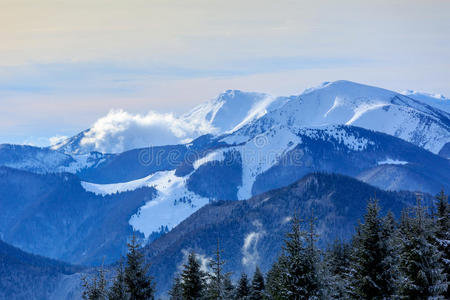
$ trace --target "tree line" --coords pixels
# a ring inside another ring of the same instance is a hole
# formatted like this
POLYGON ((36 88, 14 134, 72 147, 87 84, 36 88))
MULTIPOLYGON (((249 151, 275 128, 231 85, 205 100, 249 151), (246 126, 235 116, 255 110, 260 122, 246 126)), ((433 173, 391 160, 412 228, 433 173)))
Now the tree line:
MULTIPOLYGON (((294 216, 291 222, 291 229, 285 236, 281 253, 265 276, 257 266, 251 279, 244 272, 234 284, 231 278, 232 273, 224 273, 224 262, 219 242, 214 257, 209 261, 209 271, 203 270, 195 253, 191 252, 181 272, 176 275, 168 295, 171 300, 195 300, 212 299, 252 300, 265 299, 269 300, 290 299, 294 300, 307 299, 450 299, 450 226, 448 197, 441 191, 436 197, 436 203, 429 207, 423 206, 422 197, 418 195, 416 205, 404 209, 398 222, 390 212, 383 216, 380 213, 380 207, 376 199, 370 199, 362 222, 358 223, 355 233, 349 242, 336 241, 323 251, 316 246, 319 236, 315 227, 315 219, 312 213, 308 220, 301 220, 294 216)), ((126 266, 120 263, 111 285, 106 282, 102 269, 90 280, 85 279, 84 299, 154 299, 155 288, 137 245, 133 241, 129 245, 126 266), (102 293, 91 293, 97 290, 102 293)))

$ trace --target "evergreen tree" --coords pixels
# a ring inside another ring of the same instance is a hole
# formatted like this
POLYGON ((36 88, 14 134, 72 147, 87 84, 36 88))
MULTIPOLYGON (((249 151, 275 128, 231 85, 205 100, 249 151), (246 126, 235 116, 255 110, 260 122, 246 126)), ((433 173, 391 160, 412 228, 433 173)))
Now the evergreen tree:
POLYGON ((446 299, 450 299, 450 286, 449 288, 450 280, 450 206, 448 202, 448 197, 449 196, 445 195, 443 188, 436 197, 437 201, 436 228, 436 244, 441 254, 440 262, 443 267, 443 270, 446 275, 447 286, 447 290, 445 294, 446 299))
POLYGON ((249 299, 254 300, 259 300, 264 298, 265 296, 265 288, 264 277, 262 273, 258 267, 256 267, 254 275, 252 281, 251 286, 251 290, 249 299))
POLYGON ((383 276, 383 274, 388 274, 391 266, 388 264, 390 255, 387 243, 385 240, 383 222, 379 215, 380 208, 376 199, 371 199, 368 204, 366 213, 364 217, 364 223, 358 226, 356 235, 353 242, 354 250, 352 257, 352 268, 353 272, 352 276, 353 280, 352 285, 354 287, 353 296, 357 298, 370 299, 380 299, 391 298, 394 292, 393 287, 395 287, 395 281, 388 276, 383 276))
POLYGON ((110 289, 108 295, 108 299, 111 300, 125 300, 129 299, 128 289, 127 285, 125 281, 125 270, 123 264, 123 260, 120 260, 119 264, 116 270, 116 276, 115 276, 113 284, 110 289))
POLYGON ((200 265, 196 258, 195 252, 191 252, 188 257, 188 262, 184 265, 184 269, 181 275, 182 283, 183 295, 183 299, 188 300, 197 300, 202 298, 204 290, 204 274, 200 269, 200 265))
POLYGON ((348 298, 350 269, 351 249, 349 244, 337 240, 325 251, 322 273, 323 281, 325 286, 324 289, 324 297, 328 299, 343 299, 348 298))
POLYGON ((248 278, 246 274, 244 273, 242 273, 237 285, 236 292, 236 299, 239 300, 243 300, 248 299, 248 298, 250 295, 250 290, 248 278))
POLYGON ((213 259, 211 259, 209 265, 212 271, 209 275, 209 282, 207 286, 207 299, 215 300, 218 299, 225 299, 225 287, 224 285, 225 277, 223 273, 223 266, 225 263, 221 258, 221 253, 223 252, 220 248, 219 240, 217 240, 217 247, 215 255, 213 259))
POLYGON ((384 258, 382 262, 384 269, 380 276, 380 280, 385 283, 385 295, 390 295, 388 296, 393 297, 397 294, 397 290, 400 278, 399 277, 399 238, 397 228, 397 224, 394 217, 393 213, 389 211, 386 216, 382 219, 381 248, 384 254, 384 258))
POLYGON ((402 214, 402 220, 400 228, 401 245, 400 250, 400 269, 402 277, 400 283, 400 288, 399 293, 401 298, 412 299, 442 299, 447 287, 446 279, 441 264, 441 254, 434 243, 432 242, 435 238, 433 231, 434 225, 431 218, 428 216, 425 208, 421 206, 421 197, 418 196, 416 208, 402 214))
POLYGON ((284 299, 283 294, 284 288, 283 283, 285 271, 283 267, 287 265, 286 256, 280 255, 277 260, 272 266, 272 267, 267 274, 266 287, 266 292, 270 299, 276 300, 280 300, 284 299))
POLYGON ((181 280, 179 276, 176 276, 174 279, 171 290, 168 293, 170 297, 170 300, 183 300, 183 288, 181 280))
POLYGON ((152 282, 152 278, 147 275, 149 269, 149 265, 145 264, 143 255, 139 248, 141 248, 137 241, 134 233, 132 239, 128 246, 127 261, 127 265, 125 269, 125 281, 129 295, 129 300, 141 300, 154 299, 154 286, 152 282))
POLYGON ((88 300, 105 300, 107 296, 107 282, 105 278, 105 271, 102 265, 97 271, 94 277, 89 280, 86 276, 82 278, 82 284, 84 289, 82 294, 82 298, 88 300))
POLYGON ((311 217, 308 232, 302 231, 299 219, 295 215, 292 221, 292 227, 291 232, 287 233, 283 249, 284 253, 279 259, 277 268, 281 271, 280 277, 277 281, 277 286, 271 286, 271 293, 278 292, 273 296, 278 299, 317 299, 320 295, 320 290, 318 264, 319 257, 315 242, 317 237, 314 226, 314 218, 311 217))
POLYGON ((227 273, 225 276, 224 281, 224 299, 225 299, 229 300, 234 298, 235 288, 232 282, 231 278, 231 274, 227 273))

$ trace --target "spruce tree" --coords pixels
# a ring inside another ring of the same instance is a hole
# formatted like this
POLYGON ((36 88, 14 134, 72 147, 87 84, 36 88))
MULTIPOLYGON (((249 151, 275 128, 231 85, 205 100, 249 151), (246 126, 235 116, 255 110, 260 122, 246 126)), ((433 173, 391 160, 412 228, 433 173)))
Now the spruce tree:
POLYGON ((116 270, 116 275, 114 279, 114 281, 108 293, 108 299, 111 300, 125 300, 129 299, 128 289, 127 285, 125 281, 125 270, 123 264, 123 260, 120 260, 119 264, 116 270))
POLYGON ((125 282, 127 286, 127 291, 129 295, 129 300, 141 300, 154 299, 154 286, 152 282, 152 278, 148 275, 149 265, 145 264, 143 255, 139 248, 141 248, 137 241, 135 236, 133 233, 132 239, 130 243, 128 243, 127 264, 125 270, 125 282))
POLYGON ((181 275, 182 283, 183 295, 183 299, 188 300, 197 300, 202 298, 204 290, 204 275, 200 268, 200 265, 196 258, 195 252, 191 252, 188 257, 188 262, 184 265, 184 269, 181 275))
POLYGON ((284 281, 285 270, 284 268, 287 264, 286 260, 286 256, 280 255, 267 274, 266 287, 266 292, 270 299, 276 300, 280 300, 284 299, 283 296, 285 289, 283 279, 284 281))
POLYGON ((224 285, 225 277, 223 273, 223 266, 226 262, 222 260, 221 255, 224 252, 220 248, 219 240, 217 240, 217 245, 216 252, 213 259, 210 260, 209 265, 212 271, 209 275, 209 282, 207 286, 206 298, 212 300, 221 299, 225 299, 225 289, 224 285))
POLYGON ((260 267, 256 267, 254 275, 252 280, 251 287, 250 295, 249 299, 252 300, 259 300, 264 298, 265 296, 265 286, 264 277, 262 273, 259 268, 260 267))
POLYGON ((230 273, 225 274, 224 282, 223 287, 224 285, 224 299, 225 299, 229 300, 234 298, 235 290, 235 288, 232 282, 230 273))
POLYGON ((436 226, 436 243, 437 247, 441 254, 440 262, 443 267, 443 270, 446 275, 447 289, 445 295, 446 299, 450 299, 450 286, 449 288, 450 280, 450 206, 448 202, 448 197, 449 196, 445 195, 443 188, 440 192, 436 197, 437 201, 436 226))
POLYGON ((387 244, 384 239, 383 234, 383 222, 379 214, 380 210, 377 199, 371 199, 368 204, 366 213, 364 217, 364 223, 358 225, 356 236, 353 241, 354 251, 352 256, 353 282, 352 284, 354 288, 353 294, 356 298, 371 299, 380 299, 391 298, 393 294, 393 288, 396 282, 388 276, 382 276, 388 273, 391 266, 388 265, 390 253, 387 244))
POLYGON ((303 231, 299 220, 295 215, 292 221, 292 227, 291 232, 287 233, 283 249, 284 253, 278 261, 278 267, 281 271, 281 277, 278 281, 278 286, 271 286, 271 293, 277 290, 276 298, 281 299, 318 299, 320 295, 320 289, 318 265, 319 254, 315 244, 316 236, 314 225, 314 218, 311 217, 308 232, 303 231))
POLYGON ((400 278, 399 275, 399 238, 397 228, 397 224, 394 215, 390 210, 382 220, 381 244, 381 249, 383 250, 384 256, 382 263, 384 267, 384 271, 380 275, 380 280, 385 283, 385 295, 393 298, 397 294, 397 290, 400 278))
POLYGON ((249 281, 247 275, 244 273, 242 273, 237 285, 236 290, 236 300, 246 300, 250 296, 250 292, 249 281))
POLYGON ((426 208, 422 207, 421 202, 421 196, 418 196, 416 207, 402 214, 402 219, 400 227, 400 239, 401 243, 400 250, 400 265, 401 277, 399 294, 400 298, 411 299, 443 299, 447 288, 446 278, 441 265, 441 254, 434 243, 432 242, 435 238, 433 230, 434 225, 432 220, 427 214, 426 208))
POLYGON ((348 298, 350 285, 349 281, 350 277, 350 270, 351 248, 349 244, 336 240, 335 240, 333 244, 329 247, 325 253, 322 271, 323 281, 325 286, 324 289, 324 297, 328 299, 343 299, 348 298))
POLYGON ((183 288, 180 277, 178 276, 177 275, 174 279, 171 290, 168 293, 170 297, 169 299, 172 300, 183 300, 183 288))
POLYGON ((105 271, 102 265, 97 271, 95 275, 90 279, 86 276, 82 278, 82 284, 84 289, 82 294, 82 298, 88 300, 107 300, 107 282, 105 276, 105 271))

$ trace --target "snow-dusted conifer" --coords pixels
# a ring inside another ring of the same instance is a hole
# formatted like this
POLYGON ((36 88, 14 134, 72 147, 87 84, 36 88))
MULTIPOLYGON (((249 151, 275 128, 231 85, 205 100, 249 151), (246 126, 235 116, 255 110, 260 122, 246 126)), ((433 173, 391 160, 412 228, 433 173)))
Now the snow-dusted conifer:
POLYGON ((353 242, 353 249, 351 266, 352 272, 352 284, 351 282, 352 289, 351 293, 353 297, 365 299, 382 299, 391 298, 394 293, 395 281, 389 275, 391 266, 389 264, 391 254, 387 235, 391 234, 388 223, 384 229, 383 219, 379 216, 380 210, 377 199, 371 199, 368 204, 366 213, 364 217, 364 223, 359 223, 353 242))
POLYGON ((95 275, 90 279, 86 276, 82 278, 82 284, 84 289, 82 294, 82 298, 88 300, 107 300, 107 281, 105 277, 105 271, 102 265, 97 271, 95 275))
MULTIPOLYGON (((443 188, 436 197, 437 201, 436 226, 436 242, 438 249, 441 253, 441 258, 440 260, 444 270, 443 270, 446 275, 447 284, 450 284, 450 206, 448 202, 448 196, 445 194, 443 188)), ((450 299, 450 287, 447 285, 447 290, 445 294, 446 299, 450 299)))
POLYGON ((178 276, 177 275, 174 279, 172 286, 169 292, 168 293, 170 297, 168 298, 171 300, 183 300, 183 289, 180 277, 178 276))
POLYGON ((221 250, 219 240, 217 240, 217 246, 214 258, 210 260, 209 265, 212 271, 209 275, 209 281, 207 285, 206 294, 206 298, 213 300, 221 299, 225 299, 225 276, 223 272, 223 266, 225 263, 221 256, 224 250, 221 250))
POLYGON ((249 299, 252 300, 256 300, 263 299, 265 296, 265 286, 264 277, 261 271, 260 271, 259 267, 256 267, 253 278, 251 284, 250 296, 249 299))
POLYGON ((184 269, 182 272, 181 277, 183 293, 183 299, 188 300, 197 300, 202 299, 204 292, 204 278, 205 276, 203 271, 201 271, 199 263, 194 252, 191 252, 188 257, 188 262, 184 265, 184 269))
POLYGON ((402 218, 400 228, 400 265, 401 277, 399 289, 400 298, 411 299, 444 299, 444 294, 447 288, 446 277, 441 264, 441 254, 433 241, 435 238, 433 230, 433 221, 427 214, 426 210, 421 204, 421 196, 418 196, 416 207, 402 214, 402 218))
POLYGON ((349 244, 336 240, 335 240, 333 244, 328 248, 324 255, 324 259, 322 263, 322 268, 321 273, 323 285, 323 297, 329 299, 343 299, 348 298, 350 267, 351 248, 349 244))
POLYGON ((132 240, 128 244, 127 263, 125 269, 125 281, 130 300, 141 300, 154 299, 154 284, 153 286, 152 278, 148 275, 149 265, 145 264, 144 257, 140 249, 140 245, 137 241, 136 237, 133 233, 132 240))
POLYGON ((250 290, 249 281, 247 275, 244 273, 242 273, 237 285, 236 290, 235 300, 247 300, 250 294, 250 290))
POLYGON ((125 271, 124 267, 123 260, 121 259, 116 269, 116 275, 115 275, 113 283, 108 293, 108 300, 125 300, 129 299, 129 295, 127 289, 127 285, 125 281, 125 271))

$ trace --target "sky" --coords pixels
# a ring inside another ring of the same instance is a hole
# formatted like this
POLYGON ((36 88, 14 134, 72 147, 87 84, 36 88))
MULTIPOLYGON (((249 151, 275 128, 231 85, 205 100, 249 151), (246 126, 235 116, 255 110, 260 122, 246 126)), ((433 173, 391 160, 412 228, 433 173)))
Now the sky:
POLYGON ((91 126, 113 109, 122 109, 130 114, 145 114, 151 111, 182 113, 228 89, 264 92, 274 95, 300 94, 305 88, 324 82, 345 79, 400 91, 408 89, 450 95, 450 1, 442 0, 419 1, 415 0, 342 1, 234 0, 220 1, 210 0, 143 0, 117 1, 113 0, 41 1, 0 0, 0 143, 22 143, 45 146, 59 136, 71 136, 91 126))

